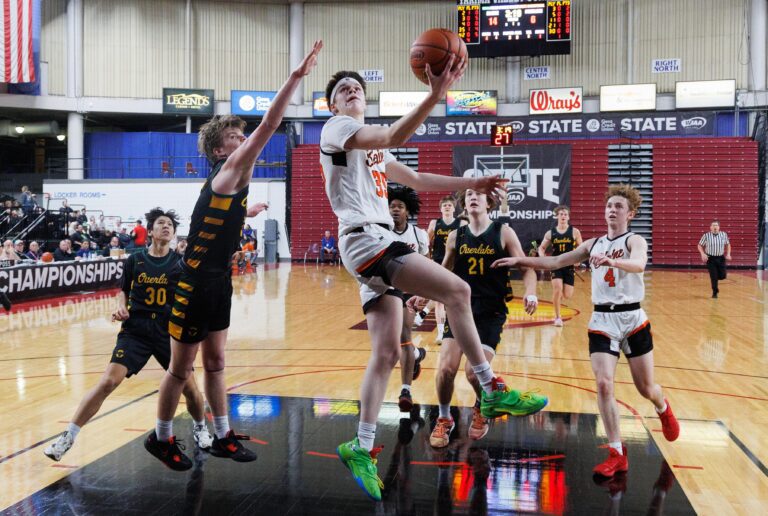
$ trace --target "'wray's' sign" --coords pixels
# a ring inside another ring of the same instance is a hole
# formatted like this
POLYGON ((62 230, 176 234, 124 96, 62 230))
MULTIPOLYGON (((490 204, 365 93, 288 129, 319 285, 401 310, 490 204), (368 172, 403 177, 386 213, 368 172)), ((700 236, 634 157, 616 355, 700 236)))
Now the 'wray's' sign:
POLYGON ((530 90, 529 97, 529 114, 551 114, 574 113, 581 113, 583 106, 583 95, 581 86, 571 88, 537 89, 530 90))

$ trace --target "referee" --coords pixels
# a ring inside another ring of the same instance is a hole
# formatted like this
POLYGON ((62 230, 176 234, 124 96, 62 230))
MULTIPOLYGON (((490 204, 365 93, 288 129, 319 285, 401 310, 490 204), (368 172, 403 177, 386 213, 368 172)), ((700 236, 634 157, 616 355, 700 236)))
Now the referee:
POLYGON ((719 292, 718 285, 718 281, 726 279, 726 260, 731 261, 731 246, 727 234, 721 231, 720 232, 719 221, 715 220, 711 222, 710 231, 702 236, 697 246, 703 262, 707 264, 711 281, 712 293, 712 298, 717 298, 719 292))

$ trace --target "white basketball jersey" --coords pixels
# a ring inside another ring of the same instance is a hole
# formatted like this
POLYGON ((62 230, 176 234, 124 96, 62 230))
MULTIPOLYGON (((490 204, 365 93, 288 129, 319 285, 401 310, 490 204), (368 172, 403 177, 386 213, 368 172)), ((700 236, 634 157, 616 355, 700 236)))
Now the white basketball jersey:
POLYGON ((409 223, 401 234, 394 230, 392 231, 394 239, 406 243, 414 251, 423 255, 427 255, 429 251, 428 238, 426 231, 409 223))
MULTIPOLYGON (((643 273, 630 273, 614 267, 603 265, 598 268, 592 268, 592 302, 596 305, 616 305, 634 303, 642 301, 644 297, 644 288, 643 273)), ((635 234, 628 232, 611 240, 606 235, 598 238, 590 251, 590 256, 605 254, 613 258, 628 259, 630 255, 627 243, 630 236, 635 234)))
POLYGON ((368 224, 379 223, 387 225, 391 229, 394 225, 389 210, 387 195, 387 180, 385 170, 386 165, 396 159, 388 150, 344 150, 344 146, 349 138, 365 125, 348 116, 334 116, 323 127, 320 140, 321 162, 326 192, 332 208, 339 221, 338 236, 344 235, 353 229, 368 224))

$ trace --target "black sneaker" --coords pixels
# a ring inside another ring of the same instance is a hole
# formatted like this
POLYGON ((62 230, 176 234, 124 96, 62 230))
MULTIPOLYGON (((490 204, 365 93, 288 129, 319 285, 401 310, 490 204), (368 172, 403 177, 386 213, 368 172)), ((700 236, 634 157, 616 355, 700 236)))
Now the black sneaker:
POLYGON ((399 398, 398 405, 401 412, 410 412, 413 406, 413 402, 412 397, 410 391, 406 389, 402 389, 399 398))
POLYGON ((192 461, 182 452, 186 447, 181 444, 181 440, 177 440, 173 435, 168 442, 164 442, 158 441, 156 432, 152 431, 148 436, 144 442, 144 446, 147 451, 158 459, 169 468, 176 471, 182 471, 189 470, 193 465, 192 461))
POLYGON ((426 355, 426 349, 421 347, 417 348, 419 355, 416 359, 414 364, 413 377, 414 382, 420 375, 421 371, 421 362, 425 359, 426 355))
POLYGON ((233 430, 230 430, 225 437, 220 439, 214 434, 213 444, 210 449, 210 454, 216 457, 225 458, 230 458, 237 462, 248 462, 255 461, 257 457, 256 453, 244 447, 239 441, 242 440, 249 440, 248 436, 235 434, 233 430))
POLYGON ((8 313, 11 309, 12 305, 9 298, 6 293, 2 292, 0 292, 0 303, 3 307, 8 313))

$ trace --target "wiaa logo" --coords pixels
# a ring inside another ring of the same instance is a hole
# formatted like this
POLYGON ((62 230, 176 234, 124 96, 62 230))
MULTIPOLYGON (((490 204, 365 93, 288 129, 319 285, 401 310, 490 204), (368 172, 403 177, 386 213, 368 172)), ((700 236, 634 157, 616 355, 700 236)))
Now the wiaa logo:
POLYGON ((519 121, 514 121, 508 124, 508 125, 512 127, 513 133, 517 133, 522 131, 525 127, 523 122, 519 121))
POLYGON ((681 127, 689 129, 700 129, 706 126, 707 120, 703 117, 694 117, 689 119, 685 119, 681 121, 681 127))
POLYGON ((510 206, 515 206, 521 204, 525 198, 525 193, 521 190, 516 189, 512 189, 507 192, 507 201, 510 206))

